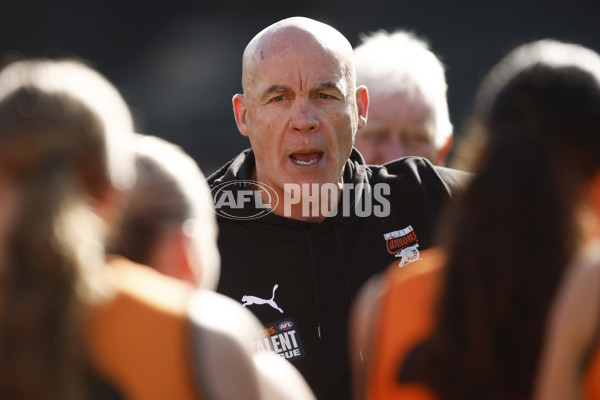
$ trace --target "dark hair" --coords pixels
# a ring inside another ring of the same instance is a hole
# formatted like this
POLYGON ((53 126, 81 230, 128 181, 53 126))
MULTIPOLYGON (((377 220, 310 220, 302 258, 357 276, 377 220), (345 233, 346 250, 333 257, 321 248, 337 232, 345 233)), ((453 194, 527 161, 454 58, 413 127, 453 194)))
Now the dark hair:
POLYGON ((575 219, 576 204, 582 188, 600 168, 600 57, 584 47, 552 41, 541 41, 520 47, 504 59, 485 79, 479 96, 477 117, 488 135, 472 184, 456 205, 452 219, 443 233, 449 253, 441 295, 438 302, 435 328, 422 353, 419 376, 444 399, 530 398, 549 305, 565 269, 580 244, 580 232, 575 219))

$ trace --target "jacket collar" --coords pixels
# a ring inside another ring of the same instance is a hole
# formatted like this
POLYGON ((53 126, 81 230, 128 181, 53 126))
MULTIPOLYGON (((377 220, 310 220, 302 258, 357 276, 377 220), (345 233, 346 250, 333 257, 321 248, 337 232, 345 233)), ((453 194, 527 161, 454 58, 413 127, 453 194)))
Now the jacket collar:
MULTIPOLYGON (((246 149, 206 179, 211 187, 211 188, 229 182, 244 180, 252 180, 255 167, 255 156, 252 149, 246 149)), ((344 168, 343 178, 344 184, 351 184, 355 187, 360 184, 367 184, 369 180, 370 170, 365 164, 363 157, 357 150, 353 148, 344 168)), ((316 223, 295 220, 276 215, 272 213, 259 219, 274 222, 278 221, 287 224, 294 224, 296 223, 312 225, 320 225, 316 223)), ((343 216, 339 212, 336 216, 326 218, 323 223, 336 221, 343 216)), ((248 213, 252 213, 254 209, 246 208, 238 211, 240 216, 248 215, 248 213)), ((356 197, 354 190, 350 191, 352 198, 349 203, 352 208, 355 205, 356 197)))

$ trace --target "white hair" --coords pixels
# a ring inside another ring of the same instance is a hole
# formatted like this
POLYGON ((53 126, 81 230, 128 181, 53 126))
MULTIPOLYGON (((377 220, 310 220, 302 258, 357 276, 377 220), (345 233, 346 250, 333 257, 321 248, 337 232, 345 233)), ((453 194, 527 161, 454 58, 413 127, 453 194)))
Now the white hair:
POLYGON ((444 66, 430 49, 428 43, 411 33, 399 30, 389 33, 383 29, 374 33, 361 36, 361 44, 354 49, 354 58, 358 85, 366 85, 371 95, 383 95, 401 92, 406 93, 411 99, 419 95, 432 112, 434 128, 434 142, 437 149, 441 148, 452 134, 453 128, 450 120, 446 95, 447 89, 444 66))

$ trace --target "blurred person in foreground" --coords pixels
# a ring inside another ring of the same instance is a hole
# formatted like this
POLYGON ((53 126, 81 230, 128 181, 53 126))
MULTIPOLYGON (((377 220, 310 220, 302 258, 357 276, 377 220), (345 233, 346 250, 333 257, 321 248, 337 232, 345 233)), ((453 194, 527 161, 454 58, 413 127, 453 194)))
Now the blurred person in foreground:
POLYGON ((535 400, 585 399, 600 399, 600 289, 600 244, 597 240, 586 248, 566 273, 554 301, 547 322, 546 334, 536 382, 535 400))
POLYGON ((397 258, 409 263, 419 251, 432 245, 431 229, 438 213, 467 178, 465 173, 434 166, 424 158, 407 158, 383 167, 368 167, 353 146, 355 133, 367 123, 368 91, 364 86, 356 87, 352 47, 343 35, 332 27, 308 18, 294 17, 277 22, 257 34, 246 47, 242 59, 242 93, 233 97, 234 114, 239 131, 250 140, 251 146, 207 179, 213 191, 220 232, 219 241, 222 269, 218 291, 240 301, 264 323, 264 339, 256 341, 256 346, 283 355, 300 370, 319 399, 350 399, 350 376, 346 337, 348 311, 354 294, 364 281, 397 258))
POLYGON ((116 232, 108 250, 108 254, 119 254, 132 261, 153 267, 162 273, 209 289, 216 289, 220 266, 220 260, 216 243, 218 230, 215 215, 210 204, 209 189, 204 176, 194 160, 181 148, 165 140, 154 136, 138 134, 135 141, 136 182, 128 194, 128 200, 116 232))
POLYGON ((91 358, 85 330, 92 307, 107 299, 114 287, 102 276, 105 265, 103 247, 106 230, 105 221, 111 223, 134 179, 131 146, 133 126, 128 108, 116 89, 100 75, 78 61, 17 61, 0 71, 0 208, 2 215, 0 246, 1 281, 0 342, 0 399, 92 399, 103 390, 103 371, 91 358))
MULTIPOLYGON (((213 398, 205 390, 212 387, 202 380, 213 372, 193 369, 194 361, 202 360, 203 342, 189 339, 205 326, 204 314, 215 312, 190 285, 123 258, 112 257, 106 262, 104 247, 111 227, 118 219, 134 180, 133 125, 128 107, 112 84, 94 70, 77 61, 25 60, 8 65, 0 73, 0 249, 2 307, 0 313, 0 399, 182 399, 213 398)), ((227 371, 233 377, 230 386, 244 385, 250 398, 281 398, 281 392, 270 378, 261 379, 252 354, 247 344, 224 332, 221 342, 233 357, 227 371)), ((248 312, 244 314, 251 330, 255 322, 248 312)))
MULTIPOLYGON (((520 46, 504 58, 484 79, 477 99, 475 117, 488 138, 475 167, 476 174, 465 194, 455 202, 450 220, 440 234, 446 239, 442 248, 422 253, 419 261, 403 268, 392 265, 383 276, 365 286, 355 306, 351 331, 354 356, 361 350, 367 361, 354 357, 355 398, 378 399, 408 398, 415 399, 523 399, 532 397, 550 307, 570 264, 593 243, 600 229, 600 55, 581 46, 546 40, 520 46)), ((590 384, 598 390, 600 376, 588 376, 590 384)), ((598 369, 589 363, 583 367, 587 371, 598 369)))
MULTIPOLYGON (((274 399, 309 399, 314 398, 304 381, 288 362, 275 355, 253 350, 245 341, 249 335, 263 330, 253 316, 241 306, 227 297, 214 293, 219 275, 219 256, 216 244, 217 234, 216 219, 210 201, 208 185, 196 162, 178 146, 160 138, 148 135, 136 135, 135 147, 136 181, 129 193, 128 200, 117 232, 111 241, 109 254, 117 254, 135 262, 149 266, 164 274, 180 279, 205 289, 196 291, 189 308, 195 318, 190 341, 196 354, 201 355, 192 359, 204 398, 227 399, 255 398, 274 399)), ((116 336, 127 334, 112 326, 111 333, 116 336)), ((138 368, 131 364, 131 374, 138 368)), ((133 335, 131 341, 137 340, 133 335)))
POLYGON ((425 41, 408 32, 398 30, 391 33, 382 30, 362 37, 361 44, 354 49, 357 83, 367 85, 369 96, 369 123, 357 134, 355 146, 363 156, 367 164, 382 164, 406 156, 420 156, 429 159, 433 164, 444 165, 452 144, 453 128, 450 120, 446 96, 447 88, 444 67, 425 41))

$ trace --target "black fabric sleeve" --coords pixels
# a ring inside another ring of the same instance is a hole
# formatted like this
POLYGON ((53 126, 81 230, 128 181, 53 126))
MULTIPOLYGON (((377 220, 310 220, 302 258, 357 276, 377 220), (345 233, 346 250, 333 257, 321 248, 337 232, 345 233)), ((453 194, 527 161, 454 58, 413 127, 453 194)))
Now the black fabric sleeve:
POLYGON ((452 198, 455 194, 464 191, 469 184, 472 179, 473 174, 462 171, 444 167, 436 166, 434 168, 437 173, 440 177, 445 185, 452 198))

